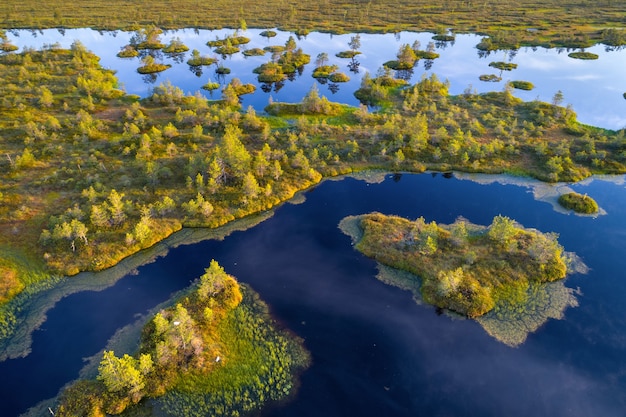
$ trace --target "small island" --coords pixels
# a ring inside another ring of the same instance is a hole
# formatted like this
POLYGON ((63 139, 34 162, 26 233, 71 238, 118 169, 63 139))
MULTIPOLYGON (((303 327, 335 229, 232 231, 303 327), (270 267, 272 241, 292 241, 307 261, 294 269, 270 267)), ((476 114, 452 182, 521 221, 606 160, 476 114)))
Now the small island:
POLYGON ((529 91, 533 89, 534 87, 533 83, 532 83, 528 81, 515 80, 510 82, 510 83, 513 88, 518 89, 529 91))
POLYGON ((285 331, 277 329, 269 316, 267 307, 250 288, 240 285, 214 259, 198 281, 188 290, 149 320, 143 328, 138 351, 133 355, 125 354, 119 358, 112 350, 104 350, 96 379, 77 381, 61 394, 55 416, 101 415, 110 414, 126 416, 145 415, 213 415, 236 416, 258 409, 269 402, 283 400, 292 393, 295 385, 294 375, 308 366, 310 359, 300 340, 285 331))
POLYGON ((560 318, 564 309, 577 303, 571 291, 560 282, 568 274, 570 259, 559 244, 556 235, 524 228, 505 216, 496 216, 490 226, 475 225, 461 218, 450 225, 442 225, 419 218, 414 221, 395 216, 372 213, 367 215, 345 217, 339 225, 342 231, 352 237, 356 249, 383 265, 379 278, 385 282, 412 291, 417 299, 460 316, 477 319, 490 335, 513 347, 523 342, 529 332, 534 331, 550 317, 560 318))
POLYGON ((564 194, 559 197, 558 201, 561 206, 567 209, 573 210, 574 212, 584 214, 593 214, 598 213, 599 209, 597 202, 592 198, 586 195, 584 195, 574 192, 564 194))
POLYGON ((590 52, 580 51, 578 52, 572 52, 568 54, 568 56, 575 59, 590 60, 597 60, 599 57, 599 55, 590 52))

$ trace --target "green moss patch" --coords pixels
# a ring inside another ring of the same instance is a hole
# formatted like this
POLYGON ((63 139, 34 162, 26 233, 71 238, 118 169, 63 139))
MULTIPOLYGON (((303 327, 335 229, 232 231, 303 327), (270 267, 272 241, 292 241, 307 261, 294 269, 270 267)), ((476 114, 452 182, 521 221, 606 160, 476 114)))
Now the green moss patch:
POLYGON ((586 195, 584 195, 577 193, 574 192, 561 195, 558 200, 559 204, 565 208, 570 209, 578 213, 587 214, 593 214, 598 212, 599 208, 597 202, 592 198, 586 195))
POLYGON ((573 52, 568 54, 568 56, 575 59, 588 60, 595 60, 599 58, 599 55, 589 52, 573 52))
POLYGON ((511 81, 510 83, 513 88, 518 89, 530 91, 534 88, 534 86, 531 82, 527 81, 511 81))
POLYGON ((213 260, 205 273, 191 288, 172 301, 172 306, 159 311, 143 328, 139 350, 136 354, 117 357, 113 351, 105 351, 99 366, 97 379, 82 380, 72 385, 62 393, 55 415, 64 416, 118 414, 124 416, 134 416, 157 410, 159 415, 174 416, 239 415, 259 408, 268 402, 282 400, 294 391, 296 373, 308 366, 310 359, 300 341, 288 333, 276 328, 265 305, 251 289, 242 287, 213 260))

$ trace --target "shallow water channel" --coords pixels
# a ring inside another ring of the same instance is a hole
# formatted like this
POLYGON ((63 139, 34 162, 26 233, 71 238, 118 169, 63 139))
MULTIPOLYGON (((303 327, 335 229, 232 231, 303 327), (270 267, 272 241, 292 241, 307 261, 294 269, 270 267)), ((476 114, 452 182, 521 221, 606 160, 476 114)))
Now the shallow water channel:
POLYGON ((626 193, 623 176, 611 181, 596 180, 571 187, 596 199, 607 214, 593 218, 555 212, 551 204, 536 200, 528 188, 497 183, 487 184, 429 173, 418 175, 387 175, 383 183, 371 184, 353 179, 325 182, 306 193, 305 203, 278 207, 274 216, 249 230, 234 233, 222 241, 207 241, 171 249, 168 255, 142 267, 101 292, 82 292, 64 298, 49 312, 47 321, 34 334, 32 353, 25 358, 0 362, 0 401, 3 416, 15 416, 40 401, 55 395, 63 384, 77 377, 83 358, 96 354, 116 329, 134 321, 134 316, 167 299, 171 293, 188 285, 214 258, 241 281, 250 284, 270 306, 275 318, 303 338, 313 357, 312 365, 301 377, 300 389, 292 402, 266 412, 273 416, 516 416, 621 417, 626 406, 626 365, 622 359, 626 341, 626 259, 623 248, 626 234, 626 193), (373 211, 448 223, 460 215, 475 223, 488 224, 496 214, 507 215, 525 226, 559 233, 562 246, 580 256, 592 270, 586 275, 571 275, 565 285, 580 289, 579 307, 567 309, 563 320, 550 320, 522 345, 513 349, 488 336, 476 322, 437 314, 433 307, 416 305, 410 294, 377 281, 375 263, 359 254, 336 225, 345 216, 373 211))

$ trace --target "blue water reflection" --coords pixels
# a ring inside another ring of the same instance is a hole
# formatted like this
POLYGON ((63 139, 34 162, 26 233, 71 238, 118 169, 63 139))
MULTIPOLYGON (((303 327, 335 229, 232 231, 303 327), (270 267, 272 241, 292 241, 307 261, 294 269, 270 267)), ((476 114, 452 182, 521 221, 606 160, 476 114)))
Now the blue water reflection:
POLYGON ((326 182, 308 192, 305 204, 279 207, 275 216, 250 230, 233 234, 220 242, 211 241, 172 249, 166 257, 139 268, 137 275, 124 278, 113 287, 97 293, 78 293, 61 301, 48 315, 49 319, 34 336, 33 353, 27 358, 0 363, 0 397, 3 415, 12 416, 56 392, 63 382, 76 378, 81 358, 96 353, 116 327, 132 322, 134 314, 143 312, 198 276, 213 258, 244 282, 248 283, 268 302, 277 319, 304 339, 313 357, 312 367, 303 374, 301 388, 293 402, 266 413, 273 416, 394 416, 517 417, 540 416, 571 417, 621 417, 626 406, 626 364, 622 358, 626 345, 626 275, 626 258, 623 249, 626 233, 626 191, 623 183, 597 181, 572 187, 595 198, 608 214, 595 218, 560 214, 549 203, 535 201, 532 194, 517 186, 497 184, 486 185, 432 174, 410 175, 405 174, 374 185, 349 179, 338 182, 326 182), (477 323, 436 314, 434 307, 415 305, 409 293, 376 281, 374 262, 357 253, 336 226, 342 217, 373 211, 449 223, 460 215, 475 223, 488 224, 496 214, 508 215, 528 227, 559 233, 563 247, 580 255, 591 270, 588 275, 572 275, 565 284, 581 290, 580 307, 567 309, 563 320, 550 320, 522 345, 513 349, 488 336, 477 323))
MULTIPOLYGON (((550 102, 557 91, 561 90, 565 96, 564 104, 571 104, 583 123, 614 129, 626 128, 626 102, 622 95, 626 90, 624 71, 626 67, 626 50, 608 51, 600 44, 586 50, 600 55, 598 60, 588 61, 571 59, 565 49, 522 48, 515 52, 499 51, 482 58, 475 46, 481 39, 476 35, 457 35, 454 43, 438 43, 441 57, 431 62, 432 67, 428 68, 427 61, 420 60, 409 79, 414 83, 425 74, 435 73, 440 79, 449 79, 451 94, 460 94, 470 86, 480 92, 503 90, 506 81, 517 80, 531 81, 536 87, 531 91, 515 90, 514 94, 525 100, 537 99, 550 102), (517 70, 501 72, 487 65, 493 61, 508 61, 518 64, 517 70), (482 82, 477 78, 483 74, 494 74, 502 76, 502 81, 495 83, 482 82)), ((394 59, 401 45, 419 41, 423 50, 432 40, 432 33, 401 32, 396 34, 361 34, 361 53, 356 59, 359 63, 358 73, 349 72, 350 59, 336 58, 335 53, 349 49, 348 44, 353 34, 335 35, 324 33, 312 33, 298 40, 296 44, 312 57, 312 61, 304 68, 304 72, 278 90, 274 88, 267 92, 258 87, 256 94, 243 97, 243 106, 251 105, 261 111, 271 96, 274 101, 299 102, 317 81, 311 77, 316 56, 323 51, 329 55, 329 64, 337 64, 351 79, 348 83, 319 85, 321 92, 332 100, 352 105, 359 104, 352 94, 359 86, 364 72, 375 74, 384 62, 394 59)), ((177 36, 192 50, 196 49, 204 55, 219 57, 221 63, 233 71, 228 75, 218 78, 214 66, 204 68, 198 78, 185 62, 192 52, 187 52, 182 64, 165 55, 163 61, 172 65, 171 69, 156 75, 153 82, 158 83, 168 80, 188 93, 200 92, 208 97, 220 98, 219 90, 209 93, 200 88, 210 80, 224 84, 236 77, 247 83, 258 84, 253 69, 271 59, 271 53, 258 57, 245 57, 241 52, 225 58, 218 56, 206 45, 207 41, 233 34, 233 30, 218 30, 214 31, 187 29, 166 32, 160 37, 165 44, 177 36)), ((104 66, 115 70, 128 93, 147 96, 154 85, 135 71, 140 64, 139 58, 123 59, 116 57, 117 52, 129 42, 132 32, 101 32, 88 29, 57 30, 52 29, 40 31, 11 31, 8 36, 17 46, 38 48, 46 44, 58 43, 67 48, 76 38, 101 57, 104 66)), ((291 33, 278 31, 275 38, 266 38, 259 35, 261 29, 249 29, 242 34, 252 39, 244 48, 261 48, 271 45, 284 45, 291 33)))

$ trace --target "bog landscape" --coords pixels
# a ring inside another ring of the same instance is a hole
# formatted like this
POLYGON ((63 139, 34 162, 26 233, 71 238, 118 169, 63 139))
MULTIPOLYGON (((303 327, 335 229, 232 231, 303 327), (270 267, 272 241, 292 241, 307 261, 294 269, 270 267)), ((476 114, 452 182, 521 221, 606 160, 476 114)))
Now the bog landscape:
POLYGON ((381 416, 622 416, 626 405, 626 367, 622 361, 626 329, 624 236, 626 227, 626 5, 621 2, 399 1, 200 2, 187 0, 40 2, 11 0, 0 5, 0 367, 2 416, 381 416))

